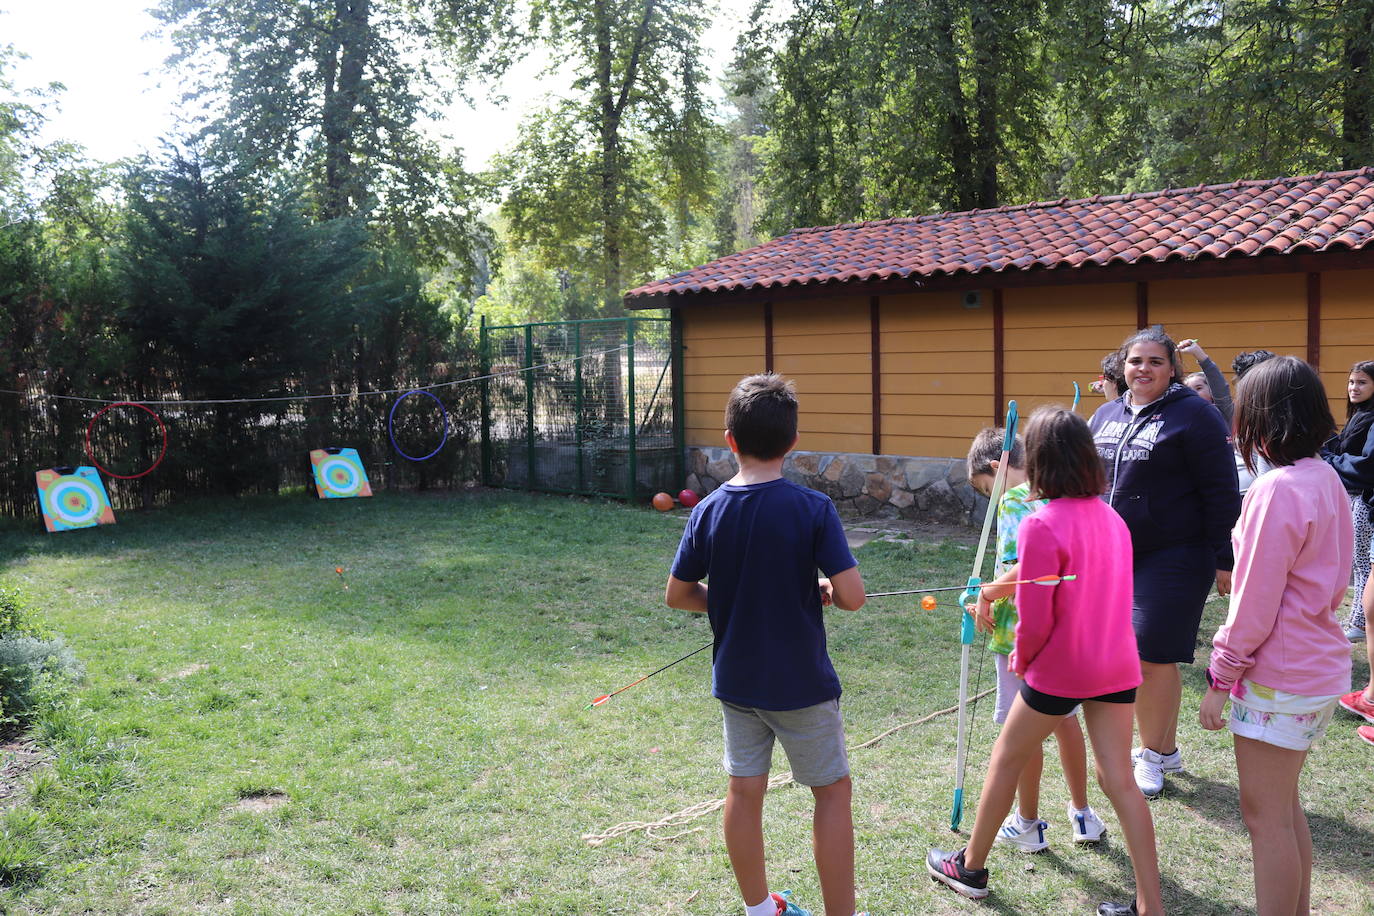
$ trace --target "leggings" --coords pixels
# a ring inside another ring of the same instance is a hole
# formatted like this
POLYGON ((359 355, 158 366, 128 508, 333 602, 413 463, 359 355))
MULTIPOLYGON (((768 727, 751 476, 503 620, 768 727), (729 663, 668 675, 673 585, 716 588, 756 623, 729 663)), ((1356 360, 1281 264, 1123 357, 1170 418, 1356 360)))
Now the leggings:
POLYGON ((1349 626, 1362 629, 1366 626, 1362 603, 1364 589, 1371 572, 1371 535, 1374 535, 1374 527, 1369 518, 1370 510, 1360 494, 1349 494, 1355 534, 1353 580, 1354 591, 1349 626))

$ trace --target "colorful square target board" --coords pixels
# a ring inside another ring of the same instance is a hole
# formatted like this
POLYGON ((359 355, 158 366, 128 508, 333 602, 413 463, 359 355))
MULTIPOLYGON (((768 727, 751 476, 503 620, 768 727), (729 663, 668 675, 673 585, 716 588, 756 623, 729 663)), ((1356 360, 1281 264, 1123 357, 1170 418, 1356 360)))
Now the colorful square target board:
POLYGON ((75 468, 52 468, 36 471, 36 478, 39 504, 48 533, 115 523, 115 517, 106 491, 96 468, 84 466, 75 468))
POLYGON ((313 475, 319 497, 323 499, 334 498, 367 497, 373 496, 368 479, 357 451, 351 448, 336 449, 317 449, 310 452, 313 475))

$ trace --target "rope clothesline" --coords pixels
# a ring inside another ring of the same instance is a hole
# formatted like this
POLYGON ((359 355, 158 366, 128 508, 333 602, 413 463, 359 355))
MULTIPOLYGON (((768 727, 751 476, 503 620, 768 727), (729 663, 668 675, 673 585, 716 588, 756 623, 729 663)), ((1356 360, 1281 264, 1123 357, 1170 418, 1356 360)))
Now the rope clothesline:
MULTIPOLYGON (((655 821, 628 821, 617 824, 602 832, 583 834, 582 839, 590 846, 600 846, 612 839, 632 833, 642 831, 651 838, 659 840, 669 840, 701 831, 703 827, 693 827, 671 835, 662 835, 654 831, 666 828, 683 827, 695 820, 724 807, 725 798, 716 798, 697 803, 679 811, 667 815, 655 821)), ((928 714, 916 720, 899 724, 863 742, 849 747, 850 752, 870 747, 897 732, 923 724, 936 718, 958 712, 958 704, 928 714)), ((780 787, 792 781, 791 770, 772 776, 767 783, 769 789, 780 787)), ((996 688, 989 688, 972 697, 971 702, 976 702, 992 693, 996 688)))
POLYGON ((295 401, 364 397, 375 395, 394 395, 417 391, 432 391, 487 380, 511 376, 626 350, 630 345, 624 344, 616 347, 584 354, 560 360, 446 382, 410 388, 400 388, 359 391, 335 394, 311 394, 267 397, 187 400, 177 399, 151 400, 139 400, 128 398, 100 398, 47 394, 37 394, 11 389, 0 388, 0 393, 16 395, 32 399, 61 400, 106 404, 126 403, 167 406, 209 405, 295 401))

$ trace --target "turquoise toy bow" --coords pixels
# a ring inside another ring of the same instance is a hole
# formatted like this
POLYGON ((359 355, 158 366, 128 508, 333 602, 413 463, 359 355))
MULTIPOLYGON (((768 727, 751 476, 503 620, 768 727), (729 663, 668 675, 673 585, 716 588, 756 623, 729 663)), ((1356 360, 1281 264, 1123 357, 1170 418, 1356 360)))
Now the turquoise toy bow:
POLYGON ((989 495, 989 504, 984 518, 980 540, 962 603, 965 607, 962 615, 960 635, 961 651, 956 758, 956 777, 951 815, 951 830, 958 830, 962 820, 964 781, 967 753, 968 711, 968 684, 970 653, 975 633, 975 620, 965 605, 971 600, 976 600, 982 580, 982 569, 992 523, 997 513, 998 504, 1004 489, 1018 422, 1017 403, 1012 399, 1008 404, 1004 429, 1004 441, 999 463, 989 495))

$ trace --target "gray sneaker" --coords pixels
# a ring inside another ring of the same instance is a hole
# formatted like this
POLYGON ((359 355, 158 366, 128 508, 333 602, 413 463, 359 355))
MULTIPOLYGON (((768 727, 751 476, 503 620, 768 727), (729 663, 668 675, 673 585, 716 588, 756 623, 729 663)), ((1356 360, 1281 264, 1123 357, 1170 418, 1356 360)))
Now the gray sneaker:
POLYGON ((1345 635, 1350 642, 1354 643, 1362 641, 1366 639, 1366 631, 1364 627, 1359 627, 1352 625, 1345 630, 1345 635))

